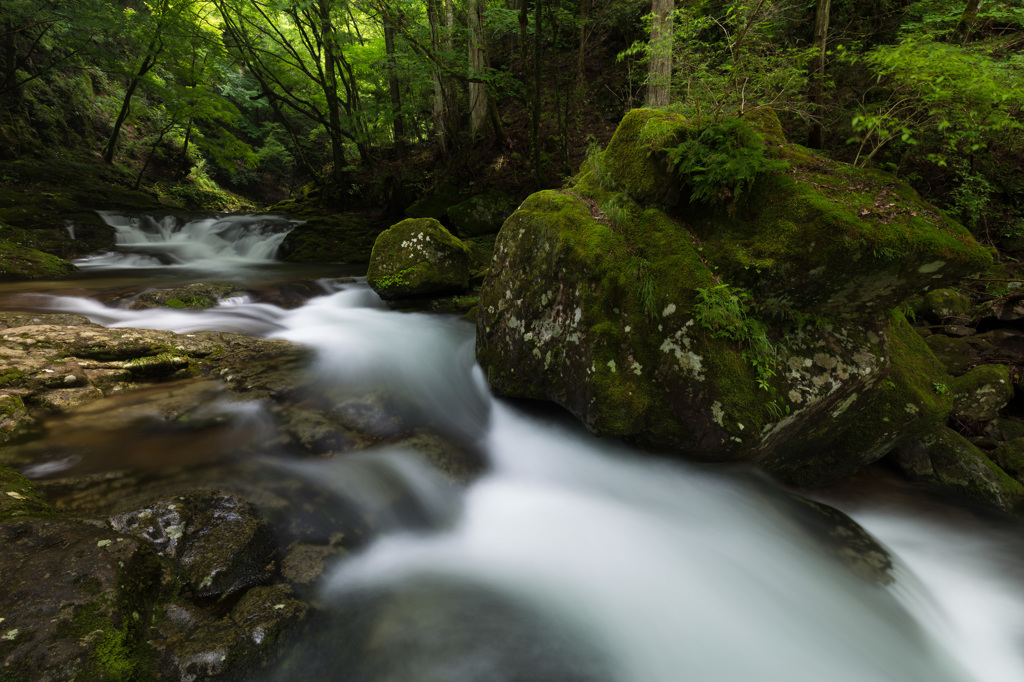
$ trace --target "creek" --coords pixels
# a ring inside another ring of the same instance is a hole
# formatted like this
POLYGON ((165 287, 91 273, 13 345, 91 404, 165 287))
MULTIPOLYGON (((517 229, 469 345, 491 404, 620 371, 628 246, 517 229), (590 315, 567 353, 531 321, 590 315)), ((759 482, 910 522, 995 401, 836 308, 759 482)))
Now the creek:
MULTIPOLYGON (((240 218, 201 221, 185 226, 107 215, 120 233, 118 253, 84 260, 82 277, 29 294, 22 284, 4 300, 23 309, 81 314, 105 326, 193 331, 222 330, 291 341, 313 349, 318 391, 324 400, 339 401, 368 391, 385 392, 407 423, 428 427, 487 458, 488 472, 466 487, 456 486, 404 449, 381 447, 330 459, 298 458, 252 441, 271 443, 259 403, 233 411, 226 419, 238 435, 221 440, 209 458, 242 457, 269 476, 299 479, 374 516, 374 541, 330 565, 317 590, 324 614, 267 678, 282 681, 313 679, 376 682, 563 681, 624 682, 846 682, 1020 682, 1024 677, 1024 536, 1012 523, 921 501, 895 484, 879 484, 866 494, 836 493, 824 500, 849 512, 892 552, 896 580, 889 587, 866 583, 839 564, 788 510, 786 492, 762 475, 736 467, 700 466, 651 457, 620 443, 596 439, 559 412, 494 399, 474 359, 474 327, 452 316, 391 312, 352 269, 306 270, 301 276, 319 278, 322 293, 291 309, 238 295, 206 310, 130 309, 97 298, 98 292, 133 291, 185 282, 227 280, 252 289, 299 277, 294 269, 269 262, 288 227, 287 221, 240 218), (389 502, 397 486, 410 503, 397 512, 389 502)), ((167 450, 148 438, 154 471, 172 467, 183 453, 209 446, 185 441, 167 450)), ((120 431, 106 445, 104 468, 135 466, 124 459, 138 435, 120 431)), ((44 479, 80 460, 37 461, 26 473, 44 479)))

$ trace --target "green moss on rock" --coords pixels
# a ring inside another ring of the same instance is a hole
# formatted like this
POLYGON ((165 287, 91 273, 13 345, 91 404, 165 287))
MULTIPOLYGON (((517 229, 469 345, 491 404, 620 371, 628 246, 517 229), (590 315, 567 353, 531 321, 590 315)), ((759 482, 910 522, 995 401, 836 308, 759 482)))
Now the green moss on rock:
POLYGON ((644 204, 673 205, 680 201, 680 183, 670 170, 663 149, 679 145, 685 134, 686 119, 682 116, 665 111, 648 109, 637 109, 628 112, 619 125, 601 159, 601 181, 614 189, 625 191, 634 200, 644 204))
POLYGON ((894 460, 911 479, 927 483, 942 491, 953 493, 972 500, 1010 510, 1024 499, 1024 486, 1012 478, 980 450, 958 433, 944 426, 938 426, 922 436, 902 445, 895 451, 894 460))
POLYGON ((374 245, 367 273, 368 284, 384 299, 397 299, 406 297, 429 296, 462 291, 469 287, 469 265, 470 249, 433 218, 420 218, 401 221, 379 235, 374 245))
POLYGON ((952 289, 943 288, 933 290, 926 293, 919 309, 919 314, 929 321, 936 323, 943 323, 951 320, 960 321, 965 321, 969 319, 971 310, 971 302, 968 297, 952 289))
POLYGON ((0 523, 16 519, 39 518, 54 518, 57 514, 56 509, 38 493, 30 481, 23 476, 5 467, 0 467, 0 523))
MULTIPOLYGON (((34 280, 43 279, 60 279, 78 270, 74 265, 57 257, 30 247, 9 241, 1 241, 0 246, 0 281, 34 280)), ((11 227, 0 222, 0 237, 9 236, 12 231, 11 227)))
POLYGON ((995 419, 1000 411, 1013 396, 1014 390, 1010 368, 1000 364, 984 364, 976 367, 965 374, 949 382, 948 388, 953 397, 953 415, 973 421, 989 421, 995 419))

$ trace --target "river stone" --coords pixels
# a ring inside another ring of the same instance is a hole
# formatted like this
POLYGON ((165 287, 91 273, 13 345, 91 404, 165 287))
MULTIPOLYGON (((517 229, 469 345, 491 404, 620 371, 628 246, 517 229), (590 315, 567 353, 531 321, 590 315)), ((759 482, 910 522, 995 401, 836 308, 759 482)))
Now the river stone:
POLYGON ((894 461, 907 476, 914 480, 926 483, 941 491, 952 493, 968 499, 1010 510, 1024 500, 1024 486, 1012 478, 979 449, 958 433, 945 426, 938 426, 923 436, 901 445, 894 451, 894 461))
POLYGON ((450 224, 453 230, 461 237, 474 237, 499 231, 503 223, 511 213, 515 211, 518 204, 513 198, 501 191, 493 191, 482 194, 476 195, 447 209, 450 224))
POLYGON ((138 310, 160 307, 201 309, 213 307, 222 300, 226 298, 248 295, 247 291, 240 291, 237 284, 226 282, 201 282, 174 288, 147 291, 135 296, 128 306, 129 309, 138 310))
POLYGON ((298 626, 306 620, 310 611, 309 606, 295 597, 285 585, 252 588, 245 593, 226 618, 216 618, 187 602, 177 602, 165 605, 155 628, 155 636, 149 641, 157 657, 157 667, 165 679, 178 680, 218 679, 247 680, 264 678, 263 669, 280 654, 283 647, 295 634, 298 626))
POLYGON ((995 419, 1001 410, 1015 394, 1010 368, 1001 364, 985 364, 977 367, 952 381, 948 387, 954 398, 952 414, 968 420, 986 422, 995 419))
POLYGON ((970 320, 971 302, 968 297, 952 289, 945 288, 941 289, 935 289, 926 293, 919 309, 920 314, 928 321, 937 324, 948 324, 961 325, 965 324, 970 320))
POLYGON ((374 245, 367 273, 367 282, 383 298, 388 300, 409 297, 456 293, 469 287, 469 248, 431 217, 401 221, 379 235, 374 245))
POLYGON ((163 565, 146 542, 82 522, 67 520, 10 520, 0 524, 0 575, 4 576, 0 589, 0 678, 7 680, 31 680, 43 682, 63 682, 67 680, 153 680, 150 657, 145 653, 147 633, 161 589, 164 573, 163 565))
POLYGON ((153 503, 146 508, 113 516, 109 520, 110 526, 117 531, 134 535, 151 543, 160 556, 174 560, 182 569, 190 586, 199 597, 224 597, 267 580, 271 574, 274 547, 269 528, 253 506, 244 499, 216 491, 194 491, 174 498, 153 503))
POLYGON ((1021 482, 1024 477, 1024 437, 1017 437, 1003 443, 994 450, 991 455, 992 460, 998 464, 1002 469, 1021 482))

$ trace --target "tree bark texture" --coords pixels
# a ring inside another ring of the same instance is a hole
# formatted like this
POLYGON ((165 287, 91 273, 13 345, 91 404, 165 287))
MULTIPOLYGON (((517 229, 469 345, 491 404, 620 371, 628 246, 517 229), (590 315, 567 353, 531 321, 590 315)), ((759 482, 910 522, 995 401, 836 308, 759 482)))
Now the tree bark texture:
POLYGON ((672 15, 675 0, 653 0, 652 5, 649 70, 647 86, 646 105, 652 107, 667 106, 670 102, 670 97, 672 74, 672 56, 673 38, 672 15))

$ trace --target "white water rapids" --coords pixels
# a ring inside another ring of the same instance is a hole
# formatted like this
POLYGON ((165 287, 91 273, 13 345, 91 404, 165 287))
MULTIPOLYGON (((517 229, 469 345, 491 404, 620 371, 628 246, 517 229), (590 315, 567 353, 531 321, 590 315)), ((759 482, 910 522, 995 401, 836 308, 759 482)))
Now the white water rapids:
MULTIPOLYGON (((328 679, 382 682, 558 681, 643 682, 1019 682, 1024 679, 1024 586, 1020 534, 942 526, 897 511, 869 510, 854 514, 895 555, 897 582, 891 588, 866 584, 830 558, 786 512, 774 487, 757 477, 654 459, 593 437, 561 419, 540 417, 490 397, 473 357, 473 328, 448 317, 390 312, 361 281, 343 286, 293 311, 235 300, 206 311, 121 310, 76 297, 38 297, 32 305, 87 315, 101 324, 177 330, 224 329, 287 339, 314 347, 325 391, 371 384, 401 394, 414 418, 480 445, 492 469, 466 490, 453 492, 400 451, 376 453, 441 522, 432 530, 397 528, 333 567, 319 598, 332 614, 281 667, 274 680, 328 679)), ((285 465, 325 486, 343 490, 351 472, 344 458, 285 465)))

